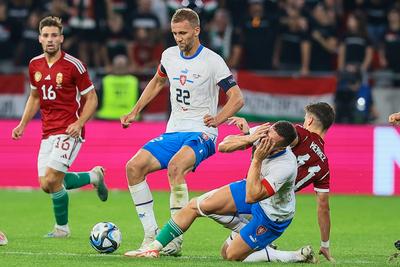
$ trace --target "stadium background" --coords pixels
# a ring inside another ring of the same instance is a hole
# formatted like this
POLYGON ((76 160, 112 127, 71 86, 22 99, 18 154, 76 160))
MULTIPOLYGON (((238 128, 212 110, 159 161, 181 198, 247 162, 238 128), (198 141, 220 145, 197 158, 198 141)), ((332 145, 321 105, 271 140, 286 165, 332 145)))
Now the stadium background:
MULTIPOLYGON (((38 120, 31 123, 23 139, 17 142, 11 141, 10 134, 22 114, 24 105, 30 90, 26 68, 30 58, 40 53, 40 47, 37 41, 37 29, 40 18, 50 13, 63 18, 65 36, 64 49, 87 64, 100 99, 100 106, 96 118, 88 124, 88 140, 72 169, 86 169, 94 164, 103 163, 108 170, 108 183, 115 188, 125 189, 124 164, 146 141, 164 130, 169 108, 167 87, 142 113, 141 122, 126 131, 121 130, 117 121, 119 116, 130 109, 157 67, 162 49, 173 44, 168 23, 169 17, 178 6, 189 6, 199 12, 202 22, 202 42, 222 55, 233 71, 244 93, 246 104, 239 114, 253 121, 284 119, 301 122, 303 115, 302 107, 308 102, 322 100, 336 105, 339 114, 337 122, 327 135, 326 148, 332 171, 332 193, 393 195, 400 193, 399 171, 400 155, 400 137, 396 128, 385 126, 388 114, 399 110, 400 93, 398 89, 397 72, 400 60, 389 60, 400 58, 400 2, 381 0, 362 1, 308 0, 265 1, 257 0, 214 1, 172 1, 151 0, 129 1, 119 0, 89 1, 47 1, 12 0, 0 2, 0 116, 1 174, 0 187, 37 187, 35 157, 40 138, 40 126, 38 120), (124 84, 119 80, 105 90, 106 77, 121 78, 129 77, 133 83, 124 84), (317 32, 334 45, 333 49, 326 52, 316 36, 317 32), (11 179, 7 179, 23 161, 25 166, 11 179), (366 51, 359 58, 348 58, 355 53, 355 49, 366 51), (341 63, 343 46, 347 53, 341 63), (352 22, 360 25, 353 29, 352 22), (284 54, 290 54, 289 60, 284 54)), ((245 175, 244 171, 249 164, 247 151, 233 155, 218 155, 200 167, 195 174, 188 176, 191 189, 206 190, 245 175)), ((168 189, 165 173, 161 172, 148 177, 153 189, 168 189)), ((236 130, 223 124, 220 130, 220 139, 236 130)), ((221 104, 225 99, 222 93, 221 104)))
MULTIPOLYGON (((154 72, 162 49, 173 44, 168 25, 169 16, 178 7, 188 5, 200 12, 202 20, 202 42, 222 55, 232 69, 246 99, 246 106, 239 113, 253 122, 283 118, 301 122, 303 114, 302 108, 308 101, 324 100, 341 108, 342 114, 326 137, 326 153, 330 159, 332 186, 330 199, 332 219, 331 249, 338 266, 383 266, 394 251, 393 242, 398 239, 398 213, 400 189, 400 141, 399 128, 387 126, 387 115, 399 111, 400 95, 398 79, 400 49, 398 1, 372 0, 288 0, 284 1, 258 0, 184 1, 176 0, 70 0, 0 0, 0 230, 6 233, 10 243, 0 249, 0 266, 119 266, 133 262, 121 256, 124 252, 138 246, 142 240, 142 230, 127 191, 124 167, 127 160, 149 139, 164 131, 169 109, 167 88, 142 113, 140 122, 125 130, 120 127, 117 114, 129 109, 154 72), (114 189, 106 203, 100 203, 92 191, 71 191, 70 221, 73 234, 68 240, 43 240, 42 236, 54 224, 49 197, 38 189, 36 159, 41 133, 39 116, 30 123, 22 140, 11 141, 11 131, 17 125, 30 90, 27 78, 27 65, 30 59, 41 52, 37 39, 38 20, 48 13, 63 17, 66 40, 63 48, 87 64, 100 100, 100 108, 94 119, 87 124, 87 140, 71 170, 91 169, 93 165, 103 164, 107 169, 107 183, 114 189), (121 248, 114 254, 105 256, 97 254, 88 244, 88 236, 92 225, 105 219, 116 223, 124 234, 121 248), (347 20, 354 13, 364 26, 359 33, 347 33, 347 20), (344 47, 339 44, 347 44, 350 51, 364 51, 361 57, 342 60, 344 47), (320 32, 331 44, 324 49, 316 32, 320 32), (311 58, 308 68, 301 54, 311 58), (275 45, 278 39, 287 41, 282 45, 275 45), (111 78, 111 86, 107 88, 107 77, 111 78), (354 47, 354 43, 365 44, 354 47)), ((199 219, 185 235, 184 255, 178 258, 162 258, 158 261, 135 260, 133 264, 144 266, 230 266, 230 262, 222 262, 218 253, 220 244, 229 232, 206 219, 199 219)), ((228 154, 218 153, 201 165, 188 179, 191 196, 245 176, 250 157, 250 150, 228 154)), ((297 209, 293 223, 277 243, 283 249, 297 249, 307 243, 318 249, 320 244, 314 196, 310 187, 296 197, 297 209)), ((169 193, 154 192, 155 212, 160 226, 169 219, 169 193)), ((150 175, 148 180, 152 189, 168 191, 166 173, 161 171, 150 175)), ((219 139, 237 131, 234 126, 221 125, 219 139)), ((320 257, 322 265, 329 264, 320 257)), ((266 266, 262 263, 251 266, 266 266)), ((280 267, 288 264, 273 264, 280 267)))

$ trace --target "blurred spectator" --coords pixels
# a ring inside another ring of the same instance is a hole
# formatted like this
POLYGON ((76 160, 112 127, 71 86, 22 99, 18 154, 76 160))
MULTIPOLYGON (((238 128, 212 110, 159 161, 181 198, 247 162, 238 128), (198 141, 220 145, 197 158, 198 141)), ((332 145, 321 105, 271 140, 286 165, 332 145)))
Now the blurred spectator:
POLYGON ((13 21, 8 18, 8 12, 7 5, 6 1, 0 1, 0 72, 7 72, 11 71, 13 64, 12 62, 14 58, 14 46, 18 43, 19 39, 19 26, 13 21))
POLYGON ((59 17, 62 19, 63 29, 64 40, 63 45, 63 50, 64 50, 70 53, 72 48, 75 41, 72 37, 72 35, 71 28, 69 24, 69 20, 71 15, 71 6, 67 3, 70 1, 56 0, 52 0, 45 6, 47 7, 46 14, 51 15, 59 17))
POLYGON ((100 50, 105 37, 104 34, 106 27, 106 23, 107 9, 105 0, 72 0, 72 15, 69 22, 73 34, 78 44, 78 56, 82 61, 90 66, 100 67, 102 65, 101 58, 97 56, 98 51, 100 50))
POLYGON ((242 27, 242 36, 243 58, 243 67, 247 69, 256 70, 272 70, 272 62, 273 50, 277 33, 277 21, 266 17, 265 15, 263 1, 261 0, 248 0, 248 17, 246 18, 242 27))
POLYGON ((136 11, 136 2, 138 1, 126 0, 106 0, 107 4, 108 12, 108 16, 112 16, 112 12, 118 14, 122 16, 124 22, 128 22, 131 18, 131 13, 136 11))
POLYGON ((8 4, 8 15, 10 19, 17 23, 22 27, 27 19, 28 18, 32 3, 32 1, 28 0, 10 0, 8 4))
POLYGON ((215 12, 218 7, 218 1, 216 0, 167 0, 166 2, 168 10, 169 16, 170 18, 174 14, 175 10, 179 8, 186 7, 192 9, 198 13, 200 18, 201 23, 204 25, 208 23, 213 17, 215 12))
POLYGON ((127 56, 128 54, 127 48, 128 42, 129 30, 124 26, 123 18, 120 14, 114 13, 108 20, 108 26, 106 34, 107 34, 107 39, 105 43, 104 55, 106 64, 106 70, 109 71, 111 67, 111 63, 114 57, 118 55, 123 55, 127 56))
POLYGON ((344 71, 339 74, 338 86, 335 99, 336 113, 336 122, 341 123, 365 123, 373 121, 377 118, 377 113, 374 105, 371 88, 368 84, 362 82, 362 77, 359 69, 350 66, 344 71))
POLYGON ((338 61, 338 67, 340 71, 343 71, 347 65, 353 65, 357 67, 361 68, 362 71, 367 71, 369 68, 372 60, 373 52, 370 40, 369 40, 363 15, 357 12, 356 13, 352 13, 348 16, 346 25, 347 27, 344 37, 341 41, 339 48, 338 61))
POLYGON ((365 0, 363 7, 365 13, 367 17, 367 28, 369 37, 371 40, 373 45, 377 48, 380 41, 381 41, 386 28, 386 14, 390 7, 390 2, 387 0, 365 0))
POLYGON ((310 54, 310 45, 308 29, 308 22, 305 16, 302 15, 302 8, 301 1, 292 0, 287 2, 291 5, 286 5, 286 16, 280 19, 280 28, 278 38, 276 42, 273 64, 277 69, 285 71, 299 71, 303 75, 309 74, 310 54))
POLYGON ((235 31, 231 22, 229 14, 227 10, 223 9, 218 9, 216 12, 214 17, 210 24, 210 28, 208 33, 209 37, 208 38, 209 42, 208 47, 218 54, 223 58, 224 58, 230 68, 237 68, 239 64, 240 59, 241 47, 239 43, 239 34, 235 31))
POLYGON ((23 31, 21 41, 18 45, 16 51, 16 56, 15 61, 16 65, 23 66, 27 66, 32 58, 39 55, 43 52, 40 44, 38 41, 38 33, 39 23, 43 15, 37 11, 32 11, 29 16, 23 31))
POLYGON ((144 27, 136 27, 134 33, 135 37, 133 41, 129 43, 128 48, 128 53, 131 64, 130 68, 133 73, 142 74, 150 73, 154 71, 158 65, 161 58, 161 55, 164 48, 162 44, 157 40, 157 36, 149 29, 144 27))
POLYGON ((389 69, 395 73, 396 75, 394 82, 395 87, 400 87, 400 78, 396 76, 400 76, 400 9, 392 9, 388 14, 388 23, 389 21, 388 28, 384 36, 383 43, 380 49, 380 60, 382 66, 389 69))
POLYGON ((335 17, 329 16, 329 12, 323 4, 319 4, 314 7, 312 14, 311 27, 311 60, 310 67, 312 71, 331 71, 334 69, 333 64, 333 56, 336 51, 337 47, 337 43, 335 21, 335 17))
POLYGON ((112 73, 105 76, 102 81, 101 106, 101 107, 97 114, 97 117, 103 119, 113 119, 118 120, 123 115, 129 113, 137 101, 139 96, 139 81, 135 76, 128 74, 128 70, 129 66, 127 57, 123 55, 119 55, 113 58, 112 73))
POLYGON ((156 35, 160 33, 160 22, 157 16, 153 13, 151 9, 152 5, 152 1, 150 0, 138 0, 137 3, 137 9, 135 12, 131 13, 131 27, 134 31, 134 32, 139 28, 144 28, 150 31, 152 35, 156 35))

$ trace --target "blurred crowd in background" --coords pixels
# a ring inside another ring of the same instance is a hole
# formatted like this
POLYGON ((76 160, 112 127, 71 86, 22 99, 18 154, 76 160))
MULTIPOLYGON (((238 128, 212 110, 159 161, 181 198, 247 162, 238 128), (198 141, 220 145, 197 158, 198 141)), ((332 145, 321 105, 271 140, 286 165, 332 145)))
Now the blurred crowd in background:
POLYGON ((38 22, 46 15, 54 15, 63 18, 65 40, 63 46, 64 50, 82 60, 91 68, 103 73, 129 73, 135 75, 146 75, 153 74, 164 49, 175 44, 171 34, 169 21, 176 8, 188 7, 197 11, 200 16, 202 25, 201 38, 202 43, 222 56, 232 69, 303 75, 319 75, 327 73, 339 74, 337 101, 348 99, 352 92, 362 90, 369 100, 372 107, 370 117, 374 117, 373 103, 370 90, 371 78, 366 73, 383 71, 390 74, 380 81, 396 88, 400 85, 400 1, 389 0, 202 0, 36 0, 0 0, 0 72, 10 72, 19 67, 26 67, 31 58, 41 53, 41 48, 38 42, 38 22))

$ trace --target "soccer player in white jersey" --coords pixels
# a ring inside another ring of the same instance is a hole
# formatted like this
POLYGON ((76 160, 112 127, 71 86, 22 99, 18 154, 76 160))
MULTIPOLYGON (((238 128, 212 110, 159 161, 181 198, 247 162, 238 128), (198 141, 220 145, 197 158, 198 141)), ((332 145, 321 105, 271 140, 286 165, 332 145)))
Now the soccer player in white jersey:
MULTIPOLYGON (((217 126, 224 122, 241 108, 244 102, 241 92, 223 59, 217 54, 200 44, 199 38, 200 30, 200 22, 197 13, 190 9, 183 8, 177 10, 171 19, 171 29, 177 45, 166 49, 162 55, 161 62, 155 75, 146 87, 138 101, 130 113, 121 117, 121 125, 126 128, 132 123, 144 107, 163 89, 168 79, 170 88, 171 113, 165 133, 151 140, 130 159, 126 166, 129 189, 138 214, 144 229, 144 239, 138 251, 153 241, 158 230, 153 210, 153 200, 151 192, 145 178, 148 173, 167 168, 169 181, 171 189, 170 208, 172 215, 188 203, 188 191, 184 176, 190 171, 194 171, 201 162, 215 153, 215 149, 217 134, 217 126), (226 94, 229 99, 218 113, 217 109, 220 87, 226 94)), ((175 255, 180 252, 182 239, 176 239, 171 245, 164 250, 165 254, 175 255)))
MULTIPOLYGON (((206 216, 213 214, 222 215, 242 214, 253 214, 252 219, 240 230, 240 234, 235 236, 230 244, 224 248, 223 254, 224 259, 242 261, 280 261, 278 257, 269 256, 265 247, 281 235, 291 222, 295 212, 295 180, 297 172, 297 160, 288 145, 294 141, 297 135, 292 123, 280 121, 270 126, 264 125, 251 135, 255 140, 260 139, 249 169, 246 180, 239 181, 212 191, 192 200, 187 206, 174 215, 164 227, 153 242, 142 253, 128 252, 124 256, 135 257, 158 257, 162 248, 172 241, 174 237, 182 235, 190 226, 197 217, 206 216)), ((293 262, 304 262, 314 255, 309 246, 297 251, 291 252, 291 258, 293 262)))

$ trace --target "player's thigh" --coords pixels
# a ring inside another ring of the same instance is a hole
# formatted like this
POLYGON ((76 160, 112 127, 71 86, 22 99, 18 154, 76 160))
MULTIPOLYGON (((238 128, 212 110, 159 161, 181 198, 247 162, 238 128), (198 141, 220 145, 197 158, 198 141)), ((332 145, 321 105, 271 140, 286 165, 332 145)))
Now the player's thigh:
POLYGON ((139 170, 145 174, 161 169, 160 163, 154 155, 147 150, 142 148, 128 161, 127 165, 127 169, 132 169, 139 170))
POLYGON ((236 208, 235 203, 230 190, 229 185, 227 185, 215 190, 208 192, 201 196, 197 199, 198 203, 197 204, 200 210, 204 215, 217 214, 221 215, 228 214, 232 214, 236 212, 236 208))
POLYGON ((187 146, 183 146, 171 159, 168 165, 168 172, 171 174, 182 173, 185 175, 193 169, 196 162, 196 157, 195 153, 191 147, 187 146))

